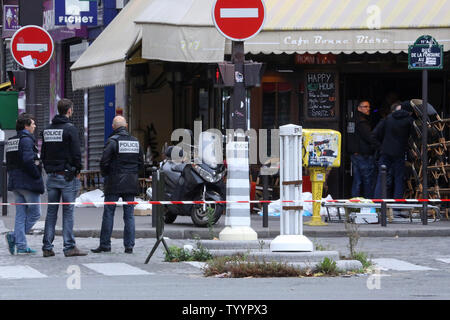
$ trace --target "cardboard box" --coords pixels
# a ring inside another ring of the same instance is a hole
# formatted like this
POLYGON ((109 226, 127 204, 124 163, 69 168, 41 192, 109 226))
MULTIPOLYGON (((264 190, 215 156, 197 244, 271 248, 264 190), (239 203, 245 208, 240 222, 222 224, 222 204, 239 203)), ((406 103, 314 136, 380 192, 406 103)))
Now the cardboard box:
POLYGON ((142 209, 134 209, 134 216, 151 216, 152 214, 152 209, 140 210, 142 209))

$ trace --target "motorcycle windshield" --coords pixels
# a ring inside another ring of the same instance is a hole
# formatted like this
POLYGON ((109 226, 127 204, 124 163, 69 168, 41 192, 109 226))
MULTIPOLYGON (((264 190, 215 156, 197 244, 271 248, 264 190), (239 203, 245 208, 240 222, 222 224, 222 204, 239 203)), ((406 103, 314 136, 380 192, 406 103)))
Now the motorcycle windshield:
POLYGON ((220 164, 223 163, 222 151, 222 147, 221 136, 219 137, 215 134, 208 132, 202 132, 200 138, 200 143, 201 159, 203 163, 214 169, 220 164))

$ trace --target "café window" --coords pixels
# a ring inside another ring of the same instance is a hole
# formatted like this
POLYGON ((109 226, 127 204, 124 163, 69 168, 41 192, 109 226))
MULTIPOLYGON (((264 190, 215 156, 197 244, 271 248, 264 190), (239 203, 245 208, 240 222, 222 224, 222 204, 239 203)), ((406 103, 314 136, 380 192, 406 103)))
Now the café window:
POLYGON ((262 122, 262 127, 266 129, 277 128, 290 122, 291 99, 292 87, 289 83, 281 82, 275 82, 271 83, 263 83, 263 99, 262 122))

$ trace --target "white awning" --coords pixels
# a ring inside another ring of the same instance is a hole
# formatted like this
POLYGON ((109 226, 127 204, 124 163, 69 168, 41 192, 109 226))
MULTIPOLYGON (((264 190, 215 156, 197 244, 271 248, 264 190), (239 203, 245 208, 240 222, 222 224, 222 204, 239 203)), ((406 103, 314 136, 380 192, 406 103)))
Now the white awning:
POLYGON ((131 0, 114 19, 71 67, 72 81, 73 90, 114 84, 124 80, 125 76, 126 57, 131 50, 136 47, 142 38, 142 34, 141 27, 133 22, 134 18, 140 15, 141 12, 155 0, 131 0))
MULTIPOLYGON (((246 41, 244 50, 248 53, 321 53, 344 53, 407 52, 409 46, 421 35, 431 35, 443 46, 445 51, 450 50, 450 0, 425 1, 421 0, 333 0, 265 0, 266 12, 266 22, 262 30, 257 36, 246 41)), ((142 58, 170 61, 199 62, 216 62, 223 61, 223 53, 231 53, 231 41, 227 40, 223 49, 223 37, 214 27, 211 11, 215 0, 156 0, 134 21, 139 25, 143 25, 142 58)))
POLYGON ((146 9, 135 21, 138 25, 142 25, 143 34, 142 45, 142 58, 149 59, 157 59, 167 61, 190 62, 198 62, 198 63, 223 61, 224 57, 225 43, 225 39, 216 29, 212 21, 211 10, 213 4, 213 0, 157 0, 147 7, 146 9))
MULTIPOLYGON (((264 0, 266 8, 266 22, 261 32, 255 37, 245 41, 245 52, 254 54, 307 53, 369 53, 406 52, 418 37, 424 35, 431 35, 444 47, 444 51, 450 51, 450 0, 395 0, 264 0)), ((205 63, 219 62, 224 60, 224 54, 231 52, 231 41, 223 37, 216 29, 212 20, 212 7, 215 0, 132 0, 107 27, 71 68, 73 86, 74 90, 88 87, 109 85, 122 81, 125 75, 126 56, 142 41, 142 58, 152 60, 205 63)))

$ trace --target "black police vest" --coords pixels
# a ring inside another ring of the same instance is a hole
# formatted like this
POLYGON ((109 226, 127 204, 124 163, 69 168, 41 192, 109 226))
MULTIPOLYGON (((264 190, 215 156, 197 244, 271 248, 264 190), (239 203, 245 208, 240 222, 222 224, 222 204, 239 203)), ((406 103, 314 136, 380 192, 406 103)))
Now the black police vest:
POLYGON ((109 138, 117 142, 117 146, 115 156, 111 162, 111 171, 113 174, 130 173, 139 173, 139 154, 140 146, 138 140, 134 137, 130 135, 115 135, 109 138))
POLYGON ((21 158, 20 160, 19 153, 19 147, 20 141, 22 137, 21 135, 17 135, 8 139, 8 140, 5 147, 6 155, 7 170, 11 170, 20 168, 21 158))
POLYGON ((45 144, 46 150, 45 154, 44 165, 53 168, 60 168, 56 171, 63 171, 66 164, 70 162, 70 155, 69 144, 64 140, 65 136, 64 131, 73 124, 69 123, 62 123, 60 124, 53 124, 44 130, 43 131, 43 143, 45 144))
MULTIPOLYGON (((22 160, 19 155, 19 148, 20 140, 25 137, 27 136, 19 132, 19 134, 8 139, 8 140, 5 147, 6 154, 7 170, 12 170, 21 168, 22 160)), ((33 150, 36 156, 35 155, 35 160, 38 160, 38 150, 36 145, 33 145, 33 150)))

